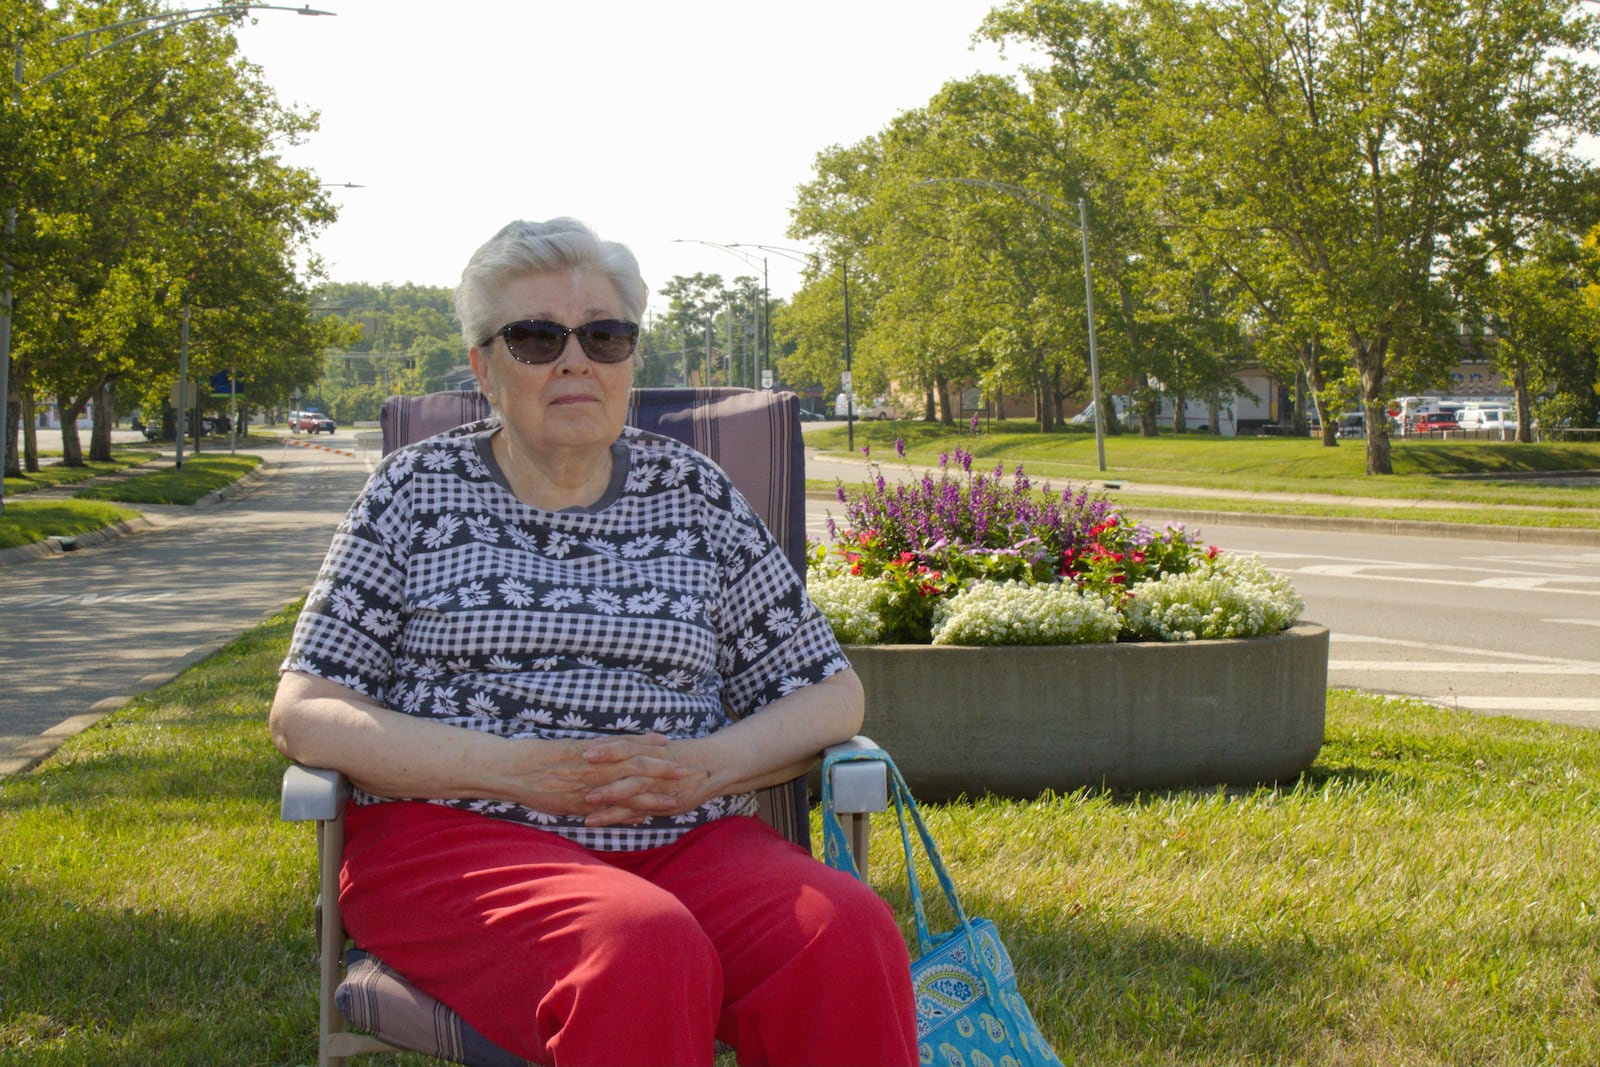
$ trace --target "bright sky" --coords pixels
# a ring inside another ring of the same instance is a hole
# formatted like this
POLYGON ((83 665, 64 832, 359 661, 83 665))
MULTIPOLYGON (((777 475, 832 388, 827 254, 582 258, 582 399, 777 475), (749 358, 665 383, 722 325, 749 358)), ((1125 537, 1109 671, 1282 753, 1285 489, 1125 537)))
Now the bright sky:
MULTIPOLYGON (((674 240, 798 246, 785 236, 796 186, 810 180, 818 151, 877 133, 901 112, 922 106, 946 82, 980 72, 1013 72, 1017 54, 970 42, 994 0, 375 0, 328 0, 310 5, 337 13, 332 19, 265 10, 237 32, 245 55, 258 64, 283 101, 319 110, 321 130, 284 154, 332 183, 356 182, 365 188, 333 190, 341 216, 316 242, 334 280, 454 285, 469 254, 508 220, 572 215, 635 250, 652 291, 679 273, 761 274, 727 251, 674 240)), ((771 294, 786 296, 798 287, 800 264, 768 255, 771 294)))

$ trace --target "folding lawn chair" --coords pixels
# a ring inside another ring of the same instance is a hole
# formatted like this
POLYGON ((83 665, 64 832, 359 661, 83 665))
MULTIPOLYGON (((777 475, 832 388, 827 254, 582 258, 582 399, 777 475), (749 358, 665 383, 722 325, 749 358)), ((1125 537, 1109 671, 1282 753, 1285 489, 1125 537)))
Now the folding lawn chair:
MULTIPOLYGON (((286 821, 316 821, 319 864, 319 900, 316 917, 320 963, 318 1021, 320 1066, 343 1065, 348 1057, 371 1052, 410 1050, 477 1067, 520 1065, 525 1062, 495 1046, 451 1010, 357 947, 348 947, 338 908, 338 881, 343 842, 343 810, 351 788, 338 772, 294 765, 284 773, 281 817, 286 821), (365 1033, 349 1032, 347 1021, 365 1033)), ((804 457, 796 395, 743 389, 635 389, 630 398, 628 423, 684 441, 719 463, 767 524, 798 573, 805 570, 804 457)), ((384 452, 488 415, 488 404, 478 392, 464 391, 387 399, 381 413, 384 452)), ((887 809, 887 791, 882 764, 852 763, 834 769, 835 806, 845 818, 859 868, 866 873, 869 812, 887 809)), ((794 842, 810 849, 807 782, 802 778, 760 792, 761 817, 794 842)), ((857 737, 842 747, 873 746, 868 739, 857 737)))

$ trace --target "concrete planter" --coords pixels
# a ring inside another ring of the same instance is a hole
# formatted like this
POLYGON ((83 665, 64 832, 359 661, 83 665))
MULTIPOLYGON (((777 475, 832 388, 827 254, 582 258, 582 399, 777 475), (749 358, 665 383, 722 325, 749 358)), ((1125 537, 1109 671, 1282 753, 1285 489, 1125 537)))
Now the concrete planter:
POLYGON ((931 801, 986 794, 1030 798, 1047 790, 1066 791, 1082 787, 1149 788, 1251 784, 1295 777, 1314 761, 1323 743, 1329 638, 1326 627, 1303 622, 1276 636, 1240 640, 1035 647, 848 646, 845 651, 866 687, 865 732, 890 752, 918 797, 931 801))

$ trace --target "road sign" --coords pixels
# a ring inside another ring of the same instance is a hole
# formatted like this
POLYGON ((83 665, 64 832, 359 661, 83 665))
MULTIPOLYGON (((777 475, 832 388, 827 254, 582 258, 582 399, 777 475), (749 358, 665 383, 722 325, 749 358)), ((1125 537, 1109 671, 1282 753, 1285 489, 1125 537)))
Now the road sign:
POLYGON ((841 373, 841 387, 844 392, 850 392, 852 388, 852 373, 848 371, 841 373))
POLYGON ((175 408, 186 410, 195 406, 198 399, 198 384, 191 380, 185 383, 176 383, 171 387, 170 394, 171 402, 175 408))
POLYGON ((772 370, 768 369, 764 369, 761 373, 761 387, 764 389, 772 389, 774 384, 774 376, 772 370))

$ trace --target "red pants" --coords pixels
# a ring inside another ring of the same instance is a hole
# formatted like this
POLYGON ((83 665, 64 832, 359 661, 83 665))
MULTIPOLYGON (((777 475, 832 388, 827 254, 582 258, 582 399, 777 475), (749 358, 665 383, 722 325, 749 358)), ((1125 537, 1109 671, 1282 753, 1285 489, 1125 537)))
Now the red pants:
POLYGON ((726 818, 698 828, 671 846, 637 852, 595 853, 545 831, 438 805, 391 803, 349 808, 340 903, 351 938, 460 1014, 495 1044, 537 1062, 557 1064, 710 1064, 716 1038, 737 1048, 740 1064, 916 1064, 915 1018, 907 950, 889 909, 868 886, 825 866, 754 818, 726 818))

